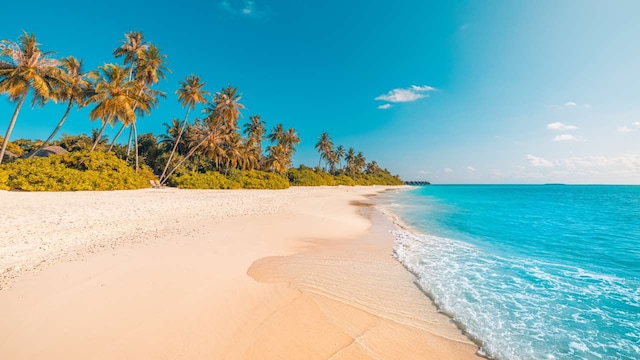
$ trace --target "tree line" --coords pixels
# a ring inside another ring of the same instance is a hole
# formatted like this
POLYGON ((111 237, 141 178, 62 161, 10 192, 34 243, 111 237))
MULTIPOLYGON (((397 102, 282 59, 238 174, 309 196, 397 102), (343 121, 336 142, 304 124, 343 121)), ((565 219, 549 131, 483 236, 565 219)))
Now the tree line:
MULTIPOLYGON (((134 31, 128 33, 112 55, 122 63, 108 63, 86 72, 82 61, 72 56, 59 59, 54 57, 55 53, 43 51, 34 34, 23 33, 17 42, 6 40, 0 41, 0 92, 16 104, 0 149, 0 165, 4 159, 8 147, 18 148, 24 153, 22 157, 33 157, 50 144, 59 145, 69 151, 99 151, 112 152, 129 163, 137 172, 141 166, 149 166, 163 185, 174 175, 186 171, 202 172, 215 171, 226 174, 232 169, 243 170, 259 170, 285 174, 292 166, 292 158, 301 140, 294 128, 285 128, 283 124, 278 124, 269 131, 260 115, 251 115, 246 123, 239 125, 240 111, 244 109, 238 89, 230 85, 212 94, 206 90, 207 83, 193 73, 180 82, 176 94, 184 112, 182 116, 164 124, 167 132, 157 137, 152 134, 138 134, 136 121, 152 112, 167 94, 153 88, 172 71, 167 67, 165 56, 156 45, 146 41, 142 33, 134 31), (68 106, 50 135, 45 141, 20 140, 10 144, 10 138, 29 93, 32 107, 45 105, 50 101, 64 103, 68 106), (99 122, 99 126, 89 135, 63 135, 55 141, 72 109, 90 107, 89 120, 99 122), (118 127, 118 132, 110 142, 104 133, 107 126, 118 127), (128 139, 124 144, 117 142, 128 129, 128 139), (263 140, 268 140, 269 146, 263 147, 263 140), (199 111, 201 115, 190 118, 199 111)), ((316 145, 320 158, 317 170, 336 175, 357 176, 361 174, 389 173, 374 161, 368 162, 362 153, 334 145, 328 133, 322 133, 316 145)))

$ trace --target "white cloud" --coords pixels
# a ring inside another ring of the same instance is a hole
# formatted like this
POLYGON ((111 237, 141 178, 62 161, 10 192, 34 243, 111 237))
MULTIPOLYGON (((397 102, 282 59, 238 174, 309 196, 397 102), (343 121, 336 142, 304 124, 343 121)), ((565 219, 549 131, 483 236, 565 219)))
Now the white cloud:
POLYGON ((476 170, 477 169, 472 166, 467 166, 467 167, 466 169, 471 172, 475 172, 476 170))
POLYGON ((261 18, 266 16, 266 12, 258 9, 257 8, 254 0, 222 0, 219 4, 223 9, 232 14, 236 15, 240 15, 257 18, 261 18))
POLYGON ((579 140, 579 138, 573 135, 569 134, 560 134, 562 135, 558 135, 553 138, 553 141, 559 142, 560 141, 572 141, 579 140))
POLYGON ((392 106, 391 104, 387 103, 382 105, 381 105, 376 108, 384 110, 391 108, 392 106))
POLYGON ((374 100, 381 101, 385 101, 394 103, 405 102, 412 102, 428 96, 425 92, 435 91, 436 89, 428 85, 420 86, 413 85, 408 88, 398 88, 390 90, 388 93, 381 95, 377 96, 374 100))
POLYGON ((576 107, 578 106, 577 103, 570 101, 565 103, 564 102, 563 106, 568 107, 576 107))
POLYGON ((633 125, 640 128, 640 121, 636 122, 634 122, 633 125))
POLYGON ((419 174, 427 175, 431 173, 430 171, 425 170, 421 170, 420 169, 419 174))
POLYGON ((453 169, 449 168, 445 168, 442 170, 446 173, 453 173, 454 171, 453 169))
POLYGON ((548 129, 555 130, 573 130, 577 129, 577 127, 573 125, 567 125, 560 122, 555 122, 553 123, 549 123, 547 126, 548 129))
POLYGON ((618 126, 617 128, 617 132, 622 133, 629 133, 633 131, 634 130, 627 126, 618 126))
POLYGON ((553 167, 554 165, 550 162, 543 158, 528 154, 529 155, 526 155, 525 159, 531 166, 538 167, 553 167))

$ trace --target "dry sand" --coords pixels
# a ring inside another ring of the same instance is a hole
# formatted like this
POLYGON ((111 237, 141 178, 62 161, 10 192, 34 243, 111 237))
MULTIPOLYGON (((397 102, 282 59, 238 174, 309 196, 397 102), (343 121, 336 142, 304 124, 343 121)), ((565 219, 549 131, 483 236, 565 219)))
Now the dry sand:
POLYGON ((414 277, 392 258, 393 239, 389 231, 394 225, 371 207, 356 206, 383 187, 341 188, 294 188, 282 191, 190 191, 171 189, 112 192, 44 193, 0 193, 0 268, 4 288, 0 293, 0 359, 463 359, 476 358, 477 348, 414 286, 414 277))

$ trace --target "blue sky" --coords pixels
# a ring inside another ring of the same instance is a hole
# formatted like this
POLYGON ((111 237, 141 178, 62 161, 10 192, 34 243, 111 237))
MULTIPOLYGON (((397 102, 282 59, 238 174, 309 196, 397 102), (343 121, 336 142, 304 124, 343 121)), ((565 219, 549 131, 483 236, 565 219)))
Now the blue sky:
MULTIPOLYGON (((201 76, 212 92, 232 83, 243 93, 244 119, 257 112, 271 127, 280 122, 299 131, 302 141, 294 162, 316 165, 318 155, 312 147, 322 130, 331 133, 335 143, 353 147, 406 179, 424 179, 439 183, 640 183, 640 26, 638 1, 380 1, 307 1, 227 0, 167 2, 129 1, 125 3, 65 1, 63 5, 34 0, 28 12, 17 1, 2 5, 6 15, 0 25, 0 39, 17 39, 23 29, 36 34, 44 49, 82 58, 89 69, 114 60, 111 54, 128 30, 140 30, 167 55, 172 74, 158 86, 169 95, 151 115, 139 120, 139 132, 163 133, 162 123, 184 114, 174 95, 179 80, 192 73, 201 76)), ((12 138, 43 138, 49 134, 64 111, 64 104, 50 104, 43 109, 23 109, 12 138)), ((91 131, 87 109, 73 112, 62 131, 71 134, 91 131)), ((14 106, 4 96, 0 101, 0 131, 5 132, 14 106)))

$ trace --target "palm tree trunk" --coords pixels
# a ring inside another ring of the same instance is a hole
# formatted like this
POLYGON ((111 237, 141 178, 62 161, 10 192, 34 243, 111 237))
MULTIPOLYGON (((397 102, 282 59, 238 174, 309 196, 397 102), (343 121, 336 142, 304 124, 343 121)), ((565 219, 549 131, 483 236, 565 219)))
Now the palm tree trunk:
POLYGON ((107 152, 113 151, 112 150, 117 140, 123 131, 126 126, 124 125, 126 124, 122 124, 122 125, 120 129, 114 138, 107 152))
POLYGON ((203 140, 190 150, 188 154, 169 172, 163 180, 160 181, 161 185, 164 185, 170 176, 187 160, 195 153, 198 148, 208 140, 209 136, 210 135, 206 135, 203 140))
POLYGON ((160 179, 161 183, 163 179, 177 149, 179 142, 184 131, 186 127, 186 125, 191 107, 189 107, 186 114, 182 125, 180 129, 180 131, 176 139, 173 147, 169 157, 161 175, 160 179))
POLYGON ((104 122, 104 123, 98 134, 98 135, 92 146, 91 150, 89 151, 93 152, 100 141, 100 140, 107 125, 107 122, 104 122))
POLYGON ((126 161, 128 162, 130 157, 131 143, 132 142, 133 128, 130 127, 129 129, 130 129, 129 137, 128 137, 126 161))
POLYGON ((138 139, 136 123, 134 122, 132 126, 133 126, 134 139, 135 143, 135 169, 136 173, 138 172, 139 168, 139 152, 138 139))
POLYGON ((25 91, 21 97, 17 105, 11 120, 0 151, 0 163, 1 165, 8 145, 10 136, 14 127, 20 110, 26 98, 28 91, 25 91))
POLYGON ((31 158, 50 143, 50 142, 55 136, 62 126, 69 114, 73 106, 73 99, 71 99, 68 104, 68 106, 62 118, 55 129, 54 130, 47 140, 37 149, 30 154, 28 158, 31 158))

